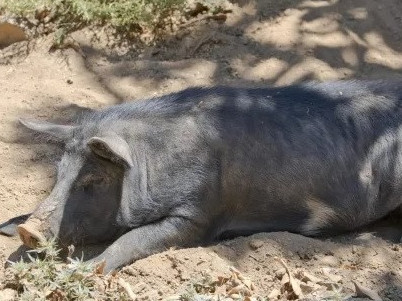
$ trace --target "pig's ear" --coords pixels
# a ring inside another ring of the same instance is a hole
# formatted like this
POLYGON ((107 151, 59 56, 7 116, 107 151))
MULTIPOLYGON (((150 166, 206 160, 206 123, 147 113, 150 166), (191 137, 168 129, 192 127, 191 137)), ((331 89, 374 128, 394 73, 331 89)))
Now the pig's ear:
POLYGON ((60 125, 47 122, 43 121, 23 119, 19 119, 19 122, 25 126, 26 127, 37 132, 47 135, 58 140, 64 141, 72 137, 72 133, 74 129, 77 126, 64 125, 60 125))
POLYGON ((9 236, 13 236, 17 235, 17 227, 18 225, 23 223, 27 220, 30 215, 31 214, 25 214, 27 215, 23 215, 15 217, 1 224, 0 225, 0 233, 9 236))
POLYGON ((129 146, 125 140, 116 134, 110 134, 105 136, 99 137, 93 137, 89 139, 88 144, 89 147, 93 152, 102 157, 110 160, 114 162, 122 162, 132 168, 133 163, 129 146))

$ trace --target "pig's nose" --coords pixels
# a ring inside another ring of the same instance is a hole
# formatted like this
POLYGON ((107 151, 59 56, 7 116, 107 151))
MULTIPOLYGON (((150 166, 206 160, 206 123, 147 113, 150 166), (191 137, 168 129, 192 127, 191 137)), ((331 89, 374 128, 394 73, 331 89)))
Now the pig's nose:
POLYGON ((45 241, 46 240, 44 235, 38 230, 39 226, 38 222, 34 220, 28 220, 25 224, 20 224, 17 228, 21 240, 22 240, 23 244, 31 248, 37 248, 40 243, 45 241))

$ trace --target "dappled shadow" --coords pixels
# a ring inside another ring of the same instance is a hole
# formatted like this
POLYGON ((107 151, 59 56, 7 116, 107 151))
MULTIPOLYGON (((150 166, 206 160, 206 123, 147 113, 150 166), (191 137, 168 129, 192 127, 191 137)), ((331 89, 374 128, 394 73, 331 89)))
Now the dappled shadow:
POLYGON ((211 20, 196 22, 180 30, 139 55, 133 57, 132 53, 128 56, 107 53, 101 49, 91 49, 91 45, 84 45, 83 49, 88 58, 88 68, 121 100, 131 100, 139 97, 150 96, 149 91, 159 94, 181 89, 187 86, 220 84, 242 86, 274 84, 281 85, 310 80, 326 80, 350 78, 377 78, 400 77, 402 68, 401 24, 402 5, 398 0, 381 3, 374 1, 268 1, 233 1, 233 12, 228 14, 225 24, 211 20), (109 63, 102 66, 90 63, 100 56, 106 57, 109 63))
MULTIPOLYGON (((61 155, 63 146, 57 141, 51 139, 51 137, 43 135, 28 129, 17 121, 15 123, 15 131, 13 136, 6 139, 2 139, 2 141, 11 144, 19 144, 28 146, 33 153, 29 161, 25 161, 26 167, 40 164, 49 166, 50 165, 54 165, 61 155)), ((53 112, 51 119, 47 119, 46 121, 62 124, 74 124, 75 121, 80 119, 85 118, 86 114, 90 113, 92 109, 73 104, 63 106, 59 106, 58 109, 53 112)), ((27 114, 26 114, 21 114, 25 118, 33 118, 27 114)), ((12 172, 8 175, 11 176, 12 172)))
MULTIPOLYGON (((243 9, 227 15, 226 23, 220 23, 213 20, 206 20, 194 23, 162 41, 144 52, 141 56, 112 54, 88 44, 81 47, 86 57, 86 68, 96 76, 103 87, 113 96, 117 103, 144 97, 163 94, 196 85, 211 86, 219 84, 235 86, 243 86, 282 85, 309 80, 326 80, 350 78, 379 78, 400 77, 402 73, 402 34, 401 25, 402 5, 398 0, 381 3, 377 1, 284 1, 264 0, 252 1, 231 1, 243 9)), ((54 162, 53 158, 59 156, 60 150, 38 145, 36 136, 19 128, 15 140, 5 142, 12 143, 30 144, 36 154, 27 164, 49 164, 54 162)), ((69 123, 75 119, 77 115, 85 115, 86 109, 73 105, 54 112, 53 120, 62 123, 69 123)), ((400 233, 398 226, 391 228, 374 225, 366 231, 377 232, 380 237, 396 242, 400 233)), ((229 258, 235 262, 240 262, 249 256, 248 248, 229 258)), ((90 257, 102 251, 102 247, 94 251, 87 247, 84 252, 90 257)), ((16 258, 24 252, 25 248, 21 248, 9 258, 16 258)), ((355 240, 348 237, 344 243, 341 238, 339 244, 349 244, 355 240)))
POLYGON ((29 259, 27 251, 31 250, 27 247, 23 245, 22 245, 18 247, 18 249, 11 253, 7 259, 7 262, 5 262, 5 267, 9 267, 11 263, 16 262, 22 260, 26 262, 29 262, 29 259))
MULTIPOLYGON (((211 114, 207 123, 214 123, 230 146, 231 151, 226 152, 227 158, 222 159, 222 168, 233 177, 229 191, 224 191, 225 198, 244 207, 228 216, 239 215, 240 225, 255 225, 257 231, 273 231, 284 230, 296 232, 305 221, 309 209, 300 204, 300 199, 304 200, 307 195, 303 195, 311 183, 312 195, 317 187, 323 187, 329 199, 323 198, 322 202, 342 213, 349 211, 346 215, 349 219, 336 220, 333 226, 338 229, 349 230, 363 221, 358 218, 361 209, 366 207, 366 198, 359 198, 359 192, 348 185, 346 189, 332 178, 342 178, 341 184, 350 183, 355 186, 361 156, 365 149, 370 149, 387 131, 395 129, 400 126, 400 120, 392 117, 395 108, 400 107, 401 100, 396 97, 389 100, 386 105, 376 104, 369 97, 377 92, 378 86, 364 86, 366 94, 361 94, 362 99, 350 100, 350 92, 364 87, 357 85, 353 87, 338 85, 336 92, 329 90, 316 90, 308 86, 303 86, 284 89, 272 89, 269 94, 258 89, 241 92, 248 97, 240 98, 234 89, 207 90, 202 94, 189 91, 182 92, 176 100, 165 101, 176 101, 157 110, 153 107, 138 108, 140 116, 163 116, 180 112, 195 111, 202 108, 211 114), (344 140, 349 145, 353 145, 357 153, 353 155, 348 154, 339 161, 333 153, 341 153, 344 140), (362 111, 370 117, 371 131, 360 131, 365 124, 362 120, 362 111), (314 131, 302 132, 307 128, 318 125, 322 125, 318 129, 324 131, 325 135, 316 135, 314 131), (230 160, 231 153, 240 152, 241 160, 230 160), (297 161, 290 155, 289 150, 297 150, 297 161), (286 201, 275 199, 274 194, 286 196, 286 201), (268 150, 265 145, 275 145, 279 147, 268 150), (256 193, 249 192, 249 187, 256 187, 256 193), (270 95, 273 101, 261 101, 270 95), (286 182, 284 188, 276 183, 286 182), (202 101, 206 99, 211 99, 210 104, 202 101), (309 165, 309 160, 315 161, 313 165, 309 165), (276 162, 287 162, 285 166, 276 162), (368 96, 365 103, 360 101, 368 96), (337 131, 343 128, 342 135, 337 131), (234 144, 240 140, 241 145, 234 144), (234 168, 233 172, 225 170, 234 168), (268 202, 260 202, 261 198, 268 202), (266 188, 269 184, 273 189, 266 188), (264 144, 260 143, 263 138, 264 144)), ((306 256, 306 261, 311 260, 312 254, 323 256, 330 252, 340 252, 351 244, 366 247, 356 239, 349 239, 325 246, 325 241, 315 240, 297 235, 293 235, 281 245, 284 254, 306 256), (316 252, 313 242, 321 247, 316 252), (306 253, 298 252, 302 246, 306 253)), ((236 252, 230 256, 229 260, 239 265, 250 257, 250 247, 236 248, 236 252)), ((401 87, 388 85, 381 88, 388 93, 400 95, 401 87)), ((163 138, 175 145, 174 135, 165 129, 163 138)), ((387 204, 385 201, 376 212, 379 217, 387 204)), ((219 204, 214 203, 211 213, 220 212, 219 204)), ((172 206, 174 197, 170 196, 168 205, 172 206)), ((159 120, 158 127, 164 128, 163 120, 159 120)), ((382 256, 381 263, 385 264, 388 257, 382 256)), ((198 149, 194 149, 193 157, 197 157, 198 149)))

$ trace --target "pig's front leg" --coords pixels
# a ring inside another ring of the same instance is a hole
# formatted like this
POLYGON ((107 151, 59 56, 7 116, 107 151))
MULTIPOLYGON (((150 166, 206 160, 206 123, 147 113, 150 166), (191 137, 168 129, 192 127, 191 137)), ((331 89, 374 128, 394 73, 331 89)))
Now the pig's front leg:
POLYGON ((116 269, 152 254, 164 251, 170 247, 177 246, 181 247, 192 246, 201 241, 200 239, 203 233, 200 226, 196 226, 194 222, 188 219, 176 217, 169 217, 156 223, 149 224, 132 230, 119 238, 100 255, 90 260, 90 262, 97 262, 106 261, 106 265, 104 271, 106 273, 116 269))

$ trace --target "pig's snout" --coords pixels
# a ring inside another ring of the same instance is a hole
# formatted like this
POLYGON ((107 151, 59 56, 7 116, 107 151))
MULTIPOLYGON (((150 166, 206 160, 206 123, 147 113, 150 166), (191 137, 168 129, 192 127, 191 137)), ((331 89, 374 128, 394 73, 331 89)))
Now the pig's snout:
POLYGON ((39 220, 33 219, 29 219, 26 223, 22 224, 20 224, 17 228, 21 240, 22 240, 23 244, 31 248, 37 248, 40 243, 45 241, 46 239, 44 235, 39 231, 40 225, 41 224, 39 220))

